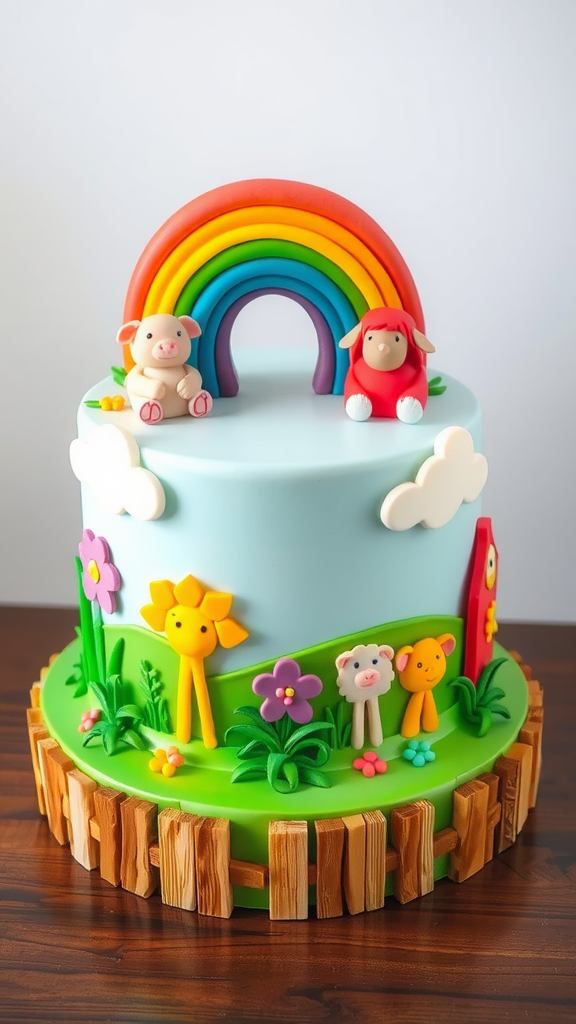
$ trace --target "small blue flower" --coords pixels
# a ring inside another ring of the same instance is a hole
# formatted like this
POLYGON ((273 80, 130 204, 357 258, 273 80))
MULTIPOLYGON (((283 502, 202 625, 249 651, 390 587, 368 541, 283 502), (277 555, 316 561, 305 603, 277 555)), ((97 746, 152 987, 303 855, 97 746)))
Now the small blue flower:
POLYGON ((411 762, 413 766, 419 768, 423 766, 428 762, 435 760, 436 754, 431 749, 431 744, 426 741, 422 741, 410 740, 402 754, 403 758, 411 762))

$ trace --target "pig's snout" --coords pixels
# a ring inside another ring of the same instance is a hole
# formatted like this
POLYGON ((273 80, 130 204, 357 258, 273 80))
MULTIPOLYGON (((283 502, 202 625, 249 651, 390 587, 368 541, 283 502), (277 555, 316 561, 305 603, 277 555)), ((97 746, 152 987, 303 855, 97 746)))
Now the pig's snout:
POLYGON ((153 357, 157 359, 167 359, 172 358, 179 354, 179 348, 176 342, 173 339, 167 338, 159 341, 155 344, 152 353, 153 357))
POLYGON ((380 673, 374 669, 367 669, 355 674, 354 681, 357 686, 361 688, 369 687, 374 685, 380 680, 380 673))

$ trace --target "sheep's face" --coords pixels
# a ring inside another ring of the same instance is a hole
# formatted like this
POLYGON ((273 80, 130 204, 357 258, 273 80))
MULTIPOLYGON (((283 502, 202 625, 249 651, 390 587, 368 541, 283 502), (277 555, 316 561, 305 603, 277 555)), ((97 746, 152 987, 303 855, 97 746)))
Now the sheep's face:
POLYGON ((362 352, 364 360, 371 368, 382 371, 388 371, 396 369, 403 365, 407 354, 408 342, 406 336, 400 331, 391 331, 380 329, 378 330, 368 330, 364 336, 362 352))

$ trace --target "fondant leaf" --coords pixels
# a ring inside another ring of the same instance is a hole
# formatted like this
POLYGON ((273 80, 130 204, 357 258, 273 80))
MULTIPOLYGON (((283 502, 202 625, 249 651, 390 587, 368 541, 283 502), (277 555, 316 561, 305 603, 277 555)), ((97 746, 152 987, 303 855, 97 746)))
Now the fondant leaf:
POLYGON ((478 711, 480 718, 480 723, 477 734, 479 738, 486 735, 490 729, 492 724, 491 712, 486 708, 480 707, 478 711))
POLYGON ((204 596, 204 589, 201 583, 192 575, 188 575, 174 587, 174 596, 178 603, 191 608, 195 608, 199 606, 204 596))
POLYGON ((120 673, 121 671, 125 642, 124 637, 120 637, 114 646, 108 664, 108 675, 112 676, 120 673))
POLYGON ((261 714, 259 709, 253 706, 243 706, 234 710, 234 714, 244 714, 255 725, 260 729, 275 738, 277 738, 277 733, 273 726, 262 718, 261 714))
POLYGON ((275 733, 268 733, 257 725, 245 724, 231 726, 226 732, 225 739, 226 744, 230 746, 234 745, 230 738, 238 740, 238 742, 243 744, 249 741, 257 741, 262 744, 270 751, 280 752, 280 745, 277 737, 275 733))
POLYGON ((146 746, 140 735, 133 729, 127 729, 122 735, 123 740, 138 750, 145 750, 146 746))
POLYGON ((251 781, 255 779, 265 777, 267 773, 267 767, 268 757, 266 756, 258 759, 254 759, 248 763, 239 765, 233 772, 231 778, 232 783, 239 781, 251 781))
POLYGON ((229 613, 232 605, 233 597, 231 594, 208 591, 202 600, 201 607, 201 611, 214 622, 222 621, 229 613))
POLYGON ((289 753, 294 750, 295 746, 300 745, 301 741, 307 741, 307 746, 313 746, 323 741, 316 737, 314 733, 331 731, 332 727, 329 722, 312 722, 298 728, 292 735, 287 742, 285 746, 285 752, 289 753))
POLYGON ((490 685, 496 673, 502 664, 506 663, 506 659, 502 657, 503 658, 492 659, 483 669, 477 684, 477 688, 478 700, 480 701, 482 697, 490 685))
POLYGON ((133 718, 139 721, 142 717, 142 713, 140 708, 134 704, 128 704, 119 708, 116 714, 116 718, 133 718))
POLYGON ((296 788, 298 780, 298 773, 296 768, 296 779, 294 782, 294 773, 289 770, 290 774, 290 778, 286 773, 285 765, 291 760, 286 753, 271 753, 268 758, 267 771, 267 775, 270 786, 279 792, 293 791, 296 788), (279 774, 282 770, 288 785, 283 784, 279 774))
POLYGON ((159 632, 163 632, 165 628, 166 614, 166 610, 158 607, 153 604, 148 604, 140 609, 140 613, 149 626, 153 629, 159 632))
POLYGON ((291 752, 298 764, 313 768, 318 768, 327 763, 330 755, 330 747, 325 741, 317 739, 310 741, 302 741, 292 748, 291 752), (317 750, 317 754, 316 758, 310 757, 301 751, 313 749, 313 745, 317 750))
POLYGON ((174 596, 175 589, 173 584, 168 580, 158 580, 150 583, 150 595, 153 603, 162 609, 167 610, 173 607, 176 602, 174 596))
POLYGON ((291 760, 283 762, 282 771, 291 789, 291 790, 296 789, 299 779, 299 773, 297 764, 291 760))
POLYGON ((253 739, 244 746, 236 751, 236 755, 239 760, 247 760, 264 754, 268 749, 266 744, 262 738, 253 739))
POLYGON ((505 692, 502 688, 494 686, 489 686, 484 693, 482 699, 479 703, 486 707, 491 701, 499 700, 506 696, 505 692))
POLYGON ((236 646, 242 642, 249 636, 249 632, 232 618, 224 618, 223 620, 214 622, 220 644, 225 648, 231 648, 236 646))
POLYGON ((302 766, 299 771, 300 781, 316 786, 324 788, 330 788, 331 784, 327 776, 319 770, 302 766))
POLYGON ((511 716, 509 710, 503 705, 499 703, 491 704, 493 703, 487 705, 487 707, 490 712, 498 714, 507 719, 510 719, 511 716))

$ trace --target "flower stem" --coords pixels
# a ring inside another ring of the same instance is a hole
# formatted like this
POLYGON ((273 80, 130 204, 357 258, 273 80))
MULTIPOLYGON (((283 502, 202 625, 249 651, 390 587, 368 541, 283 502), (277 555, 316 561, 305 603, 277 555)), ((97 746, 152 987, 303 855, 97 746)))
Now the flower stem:
POLYGON ((87 683, 97 678, 97 665, 91 604, 85 594, 83 586, 83 567, 80 559, 77 555, 75 562, 78 580, 80 628, 82 640, 82 647, 85 658, 88 676, 87 683))
POLYGON ((104 638, 102 615, 100 607, 96 599, 93 603, 94 644, 95 646, 95 653, 98 675, 98 679, 103 685, 106 681, 106 668, 104 638))

